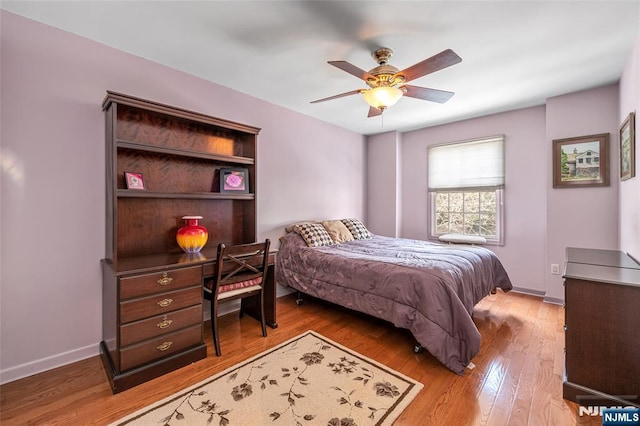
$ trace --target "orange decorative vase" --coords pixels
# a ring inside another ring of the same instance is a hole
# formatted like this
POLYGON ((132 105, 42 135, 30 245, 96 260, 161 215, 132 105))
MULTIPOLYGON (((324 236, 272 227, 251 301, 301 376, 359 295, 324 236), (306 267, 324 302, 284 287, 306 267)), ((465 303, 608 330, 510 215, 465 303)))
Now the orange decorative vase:
POLYGON ((182 219, 186 221, 186 226, 180 228, 177 233, 176 238, 178 244, 185 253, 198 253, 205 245, 208 239, 208 232, 206 228, 198 224, 199 219, 200 220, 204 218, 201 216, 183 216, 182 219))

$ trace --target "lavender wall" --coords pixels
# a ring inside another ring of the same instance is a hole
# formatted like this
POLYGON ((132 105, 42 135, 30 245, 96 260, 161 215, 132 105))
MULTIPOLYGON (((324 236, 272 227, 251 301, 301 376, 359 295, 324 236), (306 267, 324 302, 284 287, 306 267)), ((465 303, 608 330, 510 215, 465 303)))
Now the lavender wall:
POLYGON ((367 142, 367 226, 371 232, 380 235, 395 237, 399 236, 400 214, 400 192, 401 188, 400 169, 400 150, 402 134, 394 131, 368 137, 367 142))
POLYGON ((620 249, 627 252, 640 262, 640 35, 636 41, 620 82, 620 94, 619 123, 623 122, 630 112, 636 112, 636 118, 635 126, 636 134, 635 157, 636 168, 636 177, 623 182, 618 182, 620 199, 619 218, 620 225, 619 229, 620 249))
POLYGON ((544 177, 547 173, 545 133, 545 107, 536 107, 404 133, 402 148, 402 237, 426 239, 428 234, 427 213, 428 200, 427 193, 427 149, 429 145, 470 139, 501 134, 505 134, 505 189, 505 246, 486 246, 499 255, 515 286, 541 295, 545 290, 545 274, 546 194, 546 182, 544 177))
MULTIPOLYGON (((607 249, 618 249, 618 181, 619 172, 618 161, 619 155, 617 131, 618 125, 618 84, 548 99, 546 108, 547 142, 551 148, 554 139, 603 133, 610 133, 609 159, 610 169, 610 186, 590 188, 552 188, 552 176, 550 172, 547 177, 547 264, 555 263, 562 265, 565 260, 565 247, 573 247, 607 249)), ((547 297, 551 299, 564 300, 563 281, 561 275, 547 275, 547 297)), ((552 165, 552 153, 550 148, 546 159, 547 164, 552 165)))
POLYGON ((104 255, 105 210, 104 153, 104 118, 100 105, 108 89, 260 127, 258 159, 258 233, 260 238, 268 237, 277 242, 285 224, 304 219, 351 216, 364 218, 365 137, 186 74, 6 12, 1 11, 1 163, 2 167, 0 319, 0 382, 5 382, 97 354, 101 333, 101 277, 99 261, 104 255))
MULTIPOLYGON (((515 287, 522 291, 543 295, 547 301, 560 302, 564 298, 561 275, 550 274, 550 264, 563 265, 566 246, 609 249, 618 249, 618 141, 617 137, 618 115, 618 84, 548 99, 546 106, 531 108, 405 133, 402 138, 402 177, 403 183, 402 202, 402 236, 421 239, 427 238, 426 149, 428 145, 500 134, 504 134, 506 143, 505 246, 489 247, 497 253, 510 275, 515 287), (567 189, 552 189, 552 139, 606 132, 611 134, 610 153, 611 186, 607 187, 567 189)), ((633 193, 627 204, 637 206, 633 193)), ((629 220, 629 228, 633 228, 633 220, 629 220)))

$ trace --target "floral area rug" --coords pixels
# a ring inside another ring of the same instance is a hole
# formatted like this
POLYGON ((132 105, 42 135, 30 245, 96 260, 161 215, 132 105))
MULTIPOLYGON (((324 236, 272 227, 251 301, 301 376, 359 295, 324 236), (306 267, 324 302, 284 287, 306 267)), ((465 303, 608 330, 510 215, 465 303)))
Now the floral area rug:
POLYGON ((353 351, 312 331, 309 331, 266 351, 120 420, 111 425, 336 425, 390 425, 419 393, 423 385, 404 375, 353 351))

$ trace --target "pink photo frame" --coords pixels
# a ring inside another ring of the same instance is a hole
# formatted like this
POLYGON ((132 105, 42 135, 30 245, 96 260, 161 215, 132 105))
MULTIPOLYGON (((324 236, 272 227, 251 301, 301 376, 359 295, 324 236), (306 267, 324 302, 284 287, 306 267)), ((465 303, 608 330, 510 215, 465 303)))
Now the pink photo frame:
POLYGON ((220 168, 220 193, 249 193, 249 171, 245 168, 220 168))
POLYGON ((141 173, 131 172, 124 172, 125 183, 127 189, 140 190, 146 190, 144 183, 143 176, 141 173))

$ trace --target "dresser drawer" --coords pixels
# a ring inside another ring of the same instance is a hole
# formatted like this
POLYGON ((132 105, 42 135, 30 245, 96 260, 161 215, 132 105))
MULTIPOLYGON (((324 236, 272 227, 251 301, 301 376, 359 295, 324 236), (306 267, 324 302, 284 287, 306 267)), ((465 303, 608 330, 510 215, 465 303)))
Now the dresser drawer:
POLYGON ((202 285, 202 266, 168 270, 163 272, 120 278, 120 300, 162 292, 198 285, 202 285))
POLYGON ((202 324, 167 334, 136 344, 123 348, 120 353, 121 371, 127 370, 180 351, 187 348, 200 344, 203 340, 202 331, 202 324))
POLYGON ((183 308, 196 305, 201 305, 203 294, 202 286, 195 287, 158 294, 151 296, 127 300, 120 303, 120 323, 124 324, 129 322, 164 314, 183 308))
POLYGON ((120 327, 120 346, 126 346, 144 340, 168 333, 193 325, 201 324, 203 320, 202 313, 202 306, 198 305, 165 314, 129 323, 120 327))

